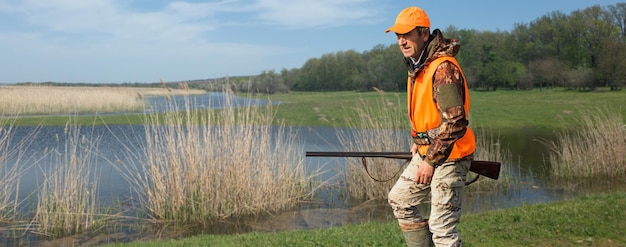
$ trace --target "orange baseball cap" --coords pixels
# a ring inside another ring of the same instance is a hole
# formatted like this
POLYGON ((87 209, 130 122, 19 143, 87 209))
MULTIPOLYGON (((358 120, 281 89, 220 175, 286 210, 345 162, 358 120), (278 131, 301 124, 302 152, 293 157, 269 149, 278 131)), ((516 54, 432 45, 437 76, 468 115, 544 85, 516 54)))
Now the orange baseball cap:
POLYGON ((387 33, 391 31, 396 32, 394 33, 404 34, 409 32, 417 27, 430 27, 430 21, 428 16, 425 11, 418 7, 408 7, 403 10, 398 14, 396 19, 395 24, 385 31, 387 33))

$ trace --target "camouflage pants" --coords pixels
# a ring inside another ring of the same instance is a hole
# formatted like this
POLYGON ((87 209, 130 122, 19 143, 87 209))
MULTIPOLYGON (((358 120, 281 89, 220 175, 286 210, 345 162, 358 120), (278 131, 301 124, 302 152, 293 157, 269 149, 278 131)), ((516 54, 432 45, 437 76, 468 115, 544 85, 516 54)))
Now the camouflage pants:
POLYGON ((425 217, 417 207, 423 204, 430 202, 430 214, 428 217, 428 224, 433 235, 433 242, 438 246, 461 246, 461 240, 458 232, 456 228, 461 216, 461 206, 463 195, 464 185, 471 161, 461 161, 445 163, 436 168, 430 185, 418 184, 414 182, 419 164, 423 161, 417 154, 405 169, 396 183, 389 193, 388 198, 389 203, 393 210, 394 215, 397 219, 403 231, 409 231, 417 226, 424 226, 426 221, 425 217))

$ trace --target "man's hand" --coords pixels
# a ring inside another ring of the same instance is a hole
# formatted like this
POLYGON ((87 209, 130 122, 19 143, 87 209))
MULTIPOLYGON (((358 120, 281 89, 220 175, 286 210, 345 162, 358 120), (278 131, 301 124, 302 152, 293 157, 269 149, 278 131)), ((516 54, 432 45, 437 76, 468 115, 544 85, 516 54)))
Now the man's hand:
MULTIPOLYGON (((425 161, 422 161, 419 166, 417 171, 416 178, 416 182, 419 184, 430 184, 432 177, 434 173, 434 167, 429 164, 425 161)), ((418 145, 414 143, 411 148, 411 152, 414 157, 417 153, 418 145)))
POLYGON ((419 184, 430 184, 431 181, 434 173, 434 167, 429 164, 425 161, 422 161, 419 166, 417 171, 416 178, 416 182, 419 184))

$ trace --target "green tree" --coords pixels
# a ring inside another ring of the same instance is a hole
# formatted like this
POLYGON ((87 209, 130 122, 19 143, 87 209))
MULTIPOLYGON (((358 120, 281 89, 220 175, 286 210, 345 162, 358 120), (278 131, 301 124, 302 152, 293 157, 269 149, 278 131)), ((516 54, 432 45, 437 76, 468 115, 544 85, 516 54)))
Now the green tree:
POLYGON ((258 82, 256 86, 257 86, 256 91, 269 94, 273 94, 277 92, 283 92, 281 93, 287 92, 287 88, 283 82, 283 78, 273 70, 263 71, 260 76, 257 77, 258 82))
MULTIPOLYGON (((471 89, 483 88, 493 90, 500 88, 520 89, 567 86, 572 88, 587 89, 603 86, 619 89, 624 85, 626 30, 626 3, 621 3, 603 8, 598 5, 566 14, 558 11, 551 12, 528 23, 517 23, 510 32, 477 31, 472 29, 460 29, 450 26, 445 29, 444 37, 457 39, 462 46, 457 58, 471 89)), ((406 66, 396 43, 388 45, 377 45, 370 50, 359 53, 353 50, 342 51, 309 59, 301 68, 280 71, 283 84, 295 90, 369 90, 373 87, 385 90, 403 91, 406 86, 406 66)))
POLYGON ((626 83, 626 44, 623 42, 614 41, 610 42, 607 42, 604 49, 600 52, 596 71, 598 72, 596 78, 605 84, 600 86, 608 87, 612 90, 620 90, 626 83))
POLYGON ((562 61, 555 57, 547 57, 540 59, 536 60, 529 63, 527 72, 531 75, 530 77, 534 79, 534 83, 541 89, 545 87, 553 87, 562 86, 564 83, 566 78, 565 74, 569 69, 562 61))
POLYGON ((367 69, 363 72, 362 85, 361 90, 370 90, 374 87, 384 90, 401 91, 406 89, 406 66, 403 60, 403 56, 399 49, 397 44, 387 45, 378 45, 363 55, 366 62, 367 69))
POLYGON ((618 28, 619 32, 621 33, 621 37, 620 40, 625 43, 626 39, 626 3, 618 3, 614 5, 611 5, 607 7, 612 25, 618 28))

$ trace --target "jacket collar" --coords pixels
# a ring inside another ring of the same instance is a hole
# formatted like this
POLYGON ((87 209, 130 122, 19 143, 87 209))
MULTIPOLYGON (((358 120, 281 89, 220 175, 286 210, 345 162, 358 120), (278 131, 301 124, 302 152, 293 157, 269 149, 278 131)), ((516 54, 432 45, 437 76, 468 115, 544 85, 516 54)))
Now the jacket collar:
POLYGON ((444 38, 442 33, 439 29, 435 29, 430 36, 425 49, 422 53, 420 57, 419 61, 411 58, 405 58, 405 62, 408 69, 408 73, 410 77, 415 78, 418 72, 420 71, 431 62, 439 57, 448 56, 454 57, 458 52, 460 48, 460 43, 455 39, 444 38))

